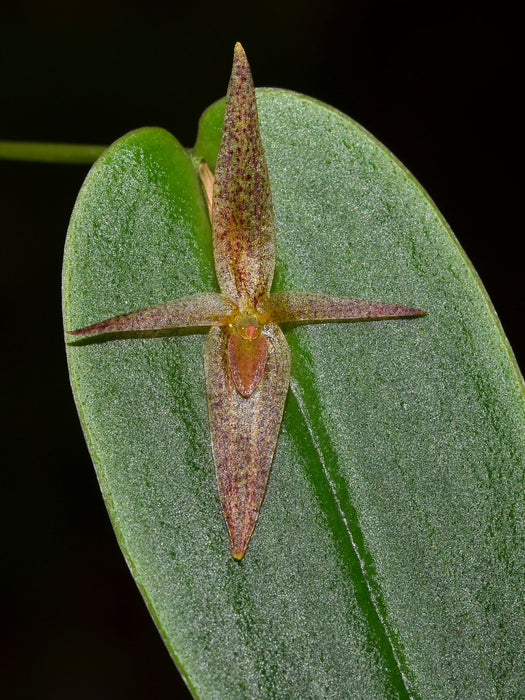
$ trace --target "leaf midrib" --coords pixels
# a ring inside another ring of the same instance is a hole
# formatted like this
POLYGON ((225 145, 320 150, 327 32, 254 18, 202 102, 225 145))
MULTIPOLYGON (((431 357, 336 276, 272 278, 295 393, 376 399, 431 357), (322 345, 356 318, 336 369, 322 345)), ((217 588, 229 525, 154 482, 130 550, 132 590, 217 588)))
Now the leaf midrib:
POLYGON ((310 472, 307 476, 318 495, 318 503, 322 507, 328 493, 332 508, 324 508, 326 521, 333 535, 333 541, 354 585, 357 604, 367 622, 368 642, 374 645, 383 659, 392 688, 400 699, 418 697, 408 691, 409 680, 405 671, 407 667, 403 653, 389 629, 386 619, 386 609, 379 586, 369 574, 368 570, 373 564, 371 556, 366 554, 363 534, 359 526, 358 517, 348 494, 342 484, 336 485, 327 470, 328 463, 337 465, 337 458, 331 444, 329 434, 321 418, 310 415, 303 397, 303 392, 308 394, 309 404, 318 405, 319 401, 312 374, 307 368, 311 365, 308 351, 302 345, 301 354, 307 361, 302 363, 300 369, 294 368, 285 413, 285 421, 293 422, 294 427, 287 430, 306 463, 310 465, 310 472), (297 434, 301 423, 303 428, 299 438, 297 434), (346 502, 346 513, 342 504, 346 502))

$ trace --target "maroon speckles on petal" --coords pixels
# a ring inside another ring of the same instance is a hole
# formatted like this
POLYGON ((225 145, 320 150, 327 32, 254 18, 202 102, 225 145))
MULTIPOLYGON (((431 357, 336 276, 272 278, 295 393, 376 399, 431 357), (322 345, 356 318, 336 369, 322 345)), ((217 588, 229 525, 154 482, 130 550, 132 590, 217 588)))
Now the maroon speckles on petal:
POLYGON ((280 292, 271 295, 267 301, 265 309, 275 323, 299 321, 308 322, 339 320, 375 320, 416 317, 425 316, 426 312, 418 308, 351 297, 345 297, 322 294, 313 294, 298 292, 280 292))
POLYGON ((235 48, 232 72, 226 99, 225 117, 220 147, 216 165, 212 215, 213 236, 216 271, 221 290, 243 309, 252 306, 260 294, 269 292, 274 273, 275 259, 275 236, 272 201, 268 172, 260 134, 254 85, 246 55, 239 43, 235 48))
POLYGON ((205 351, 205 371, 213 452, 219 493, 223 514, 229 531, 232 556, 237 560, 243 557, 257 520, 265 493, 278 436, 290 377, 290 352, 284 336, 278 326, 272 326, 268 331, 267 341, 268 349, 266 367, 257 387, 249 397, 245 398, 238 392, 228 367, 227 353, 228 333, 225 329, 213 328, 208 335, 205 351))
POLYGON ((229 315, 235 308, 233 304, 220 294, 212 293, 206 293, 191 296, 122 314, 72 331, 68 331, 69 335, 82 336, 91 336, 115 333, 156 330, 165 330, 181 327, 196 327, 226 324, 229 315))

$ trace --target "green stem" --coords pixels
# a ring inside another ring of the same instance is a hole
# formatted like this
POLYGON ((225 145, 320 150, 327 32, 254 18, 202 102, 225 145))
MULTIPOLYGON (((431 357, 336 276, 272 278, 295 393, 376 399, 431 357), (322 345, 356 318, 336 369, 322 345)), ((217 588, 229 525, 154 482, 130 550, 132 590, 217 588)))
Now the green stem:
POLYGON ((0 160, 10 160, 33 161, 51 163, 78 164, 92 164, 106 148, 106 146, 98 145, 73 144, 61 143, 46 143, 11 141, 0 141, 0 160))

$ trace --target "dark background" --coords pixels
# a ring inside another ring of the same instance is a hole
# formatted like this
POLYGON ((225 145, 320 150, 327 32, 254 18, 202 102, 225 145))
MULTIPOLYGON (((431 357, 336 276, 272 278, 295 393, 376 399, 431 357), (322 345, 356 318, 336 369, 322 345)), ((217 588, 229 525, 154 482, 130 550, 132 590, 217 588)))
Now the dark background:
MULTIPOLYGON (((109 143, 131 129, 146 125, 165 126, 186 146, 193 145, 199 113, 226 90, 234 41, 240 40, 246 48, 258 86, 284 87, 309 94, 351 115, 391 149, 425 187, 449 223, 482 278, 523 367, 522 231, 517 182, 519 140, 517 97, 523 88, 513 27, 519 23, 502 4, 485 10, 465 4, 319 0, 230 5, 219 2, 76 2, 43 0, 0 11, 0 139, 109 143)), ((0 162, 0 195, 3 254, 2 289, 4 369, 3 436, 3 613, 0 687, 8 698, 99 698, 154 699, 188 695, 153 624, 117 547, 80 429, 68 383, 60 317, 61 256, 69 216, 88 167, 0 162)))

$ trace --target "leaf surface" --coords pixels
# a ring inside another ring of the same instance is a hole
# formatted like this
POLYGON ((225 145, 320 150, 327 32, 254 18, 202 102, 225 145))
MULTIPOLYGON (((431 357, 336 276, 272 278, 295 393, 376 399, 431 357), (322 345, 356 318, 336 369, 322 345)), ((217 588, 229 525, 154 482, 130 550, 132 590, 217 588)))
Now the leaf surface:
MULTIPOLYGON (((414 320, 282 326, 292 353, 292 380, 266 498, 245 558, 237 563, 231 557, 215 481, 209 433, 203 364, 205 335, 176 332, 166 337, 113 339, 68 346, 69 367, 79 413, 114 528, 131 569, 160 630, 192 692, 199 698, 280 698, 517 697, 524 685, 525 614, 523 610, 525 494, 525 419, 523 382, 490 302, 468 260, 425 192, 387 150, 350 119, 313 99, 280 90, 258 90, 258 110, 272 188, 277 236, 277 262, 273 290, 345 295, 419 307, 429 316, 414 320)), ((224 103, 216 103, 203 115, 194 154, 188 154, 171 135, 160 129, 141 129, 118 140, 94 165, 80 193, 70 224, 64 262, 64 316, 67 331, 139 308, 205 292, 217 292, 206 202, 196 173, 201 157, 214 167, 224 103)))

